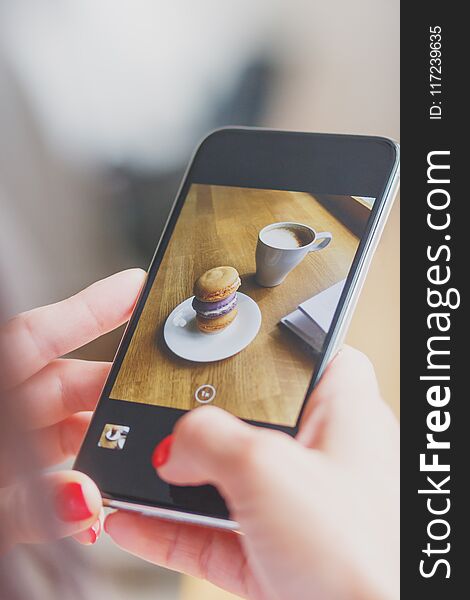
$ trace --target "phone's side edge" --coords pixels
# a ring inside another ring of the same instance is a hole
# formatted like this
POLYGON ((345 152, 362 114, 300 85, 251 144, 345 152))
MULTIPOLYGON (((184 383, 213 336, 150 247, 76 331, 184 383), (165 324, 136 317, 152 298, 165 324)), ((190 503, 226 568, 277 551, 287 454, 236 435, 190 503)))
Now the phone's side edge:
POLYGON ((343 304, 343 309, 338 319, 339 324, 331 339, 318 371, 316 379, 319 379, 328 364, 341 348, 343 344, 366 278, 376 249, 378 245, 390 212, 399 189, 400 178, 399 176, 400 154, 400 148, 398 143, 392 140, 385 140, 394 146, 396 154, 395 162, 384 195, 384 199, 382 203, 382 208, 378 216, 373 230, 370 235, 367 247, 364 251, 350 286, 348 294, 343 304))
POLYGON ((191 513, 147 505, 142 505, 125 501, 103 498, 103 505, 110 508, 135 512, 148 516, 176 522, 192 524, 232 531, 239 531, 240 527, 238 523, 232 520, 191 513))

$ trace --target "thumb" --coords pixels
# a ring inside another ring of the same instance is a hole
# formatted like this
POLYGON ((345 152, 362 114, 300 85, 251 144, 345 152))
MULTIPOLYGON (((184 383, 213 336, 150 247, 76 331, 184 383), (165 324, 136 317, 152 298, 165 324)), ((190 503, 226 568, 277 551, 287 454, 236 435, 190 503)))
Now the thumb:
POLYGON ((73 535, 94 525, 99 517, 102 503, 99 490, 90 478, 79 472, 70 470, 50 473, 11 485, 0 490, 0 520, 6 533, 2 542, 2 550, 16 543, 37 543, 73 535))
POLYGON ((248 556, 256 557, 257 577, 263 579, 263 585, 269 592, 267 597, 298 597, 302 595, 297 586, 301 586, 296 577, 296 572, 309 572, 313 560, 321 569, 329 562, 318 550, 326 546, 332 530, 336 536, 337 525, 328 527, 334 516, 329 517, 331 508, 345 492, 332 472, 329 461, 314 449, 307 449, 287 435, 278 431, 248 425, 219 408, 210 406, 198 408, 188 413, 178 421, 173 435, 159 443, 154 453, 153 462, 162 478, 175 485, 194 485, 211 484, 217 487, 227 504, 231 517, 238 522, 244 535, 243 544, 248 556), (288 590, 282 594, 273 592, 273 572, 278 582, 288 590), (264 581, 266 572, 272 575, 264 581))
POLYGON ((188 413, 177 422, 174 433, 163 440, 155 449, 153 456, 153 464, 162 478, 175 485, 199 485, 214 484, 230 504, 236 503, 238 498, 246 497, 255 483, 260 481, 262 474, 273 470, 268 465, 282 464, 284 456, 298 447, 298 451, 304 451, 292 438, 280 432, 249 425, 221 409, 213 406, 204 406, 196 409, 188 413), (289 451, 284 450, 289 445, 289 451))
POLYGON ((370 449, 373 448, 377 459, 384 460, 384 453, 389 448, 395 449, 399 438, 398 423, 390 409, 382 399, 374 369, 371 362, 363 353, 346 345, 339 354, 332 360, 312 394, 305 409, 297 439, 302 445, 320 450, 332 458, 336 458, 348 463, 354 462, 360 464, 370 457, 370 449))

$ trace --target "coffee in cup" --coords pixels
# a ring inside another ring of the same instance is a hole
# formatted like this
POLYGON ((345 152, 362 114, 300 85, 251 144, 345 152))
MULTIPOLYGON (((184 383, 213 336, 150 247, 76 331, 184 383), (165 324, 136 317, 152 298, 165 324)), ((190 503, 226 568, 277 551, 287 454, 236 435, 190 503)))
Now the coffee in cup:
POLYGON ((281 226, 263 230, 263 234, 260 238, 264 243, 272 247, 282 249, 301 248, 309 244, 313 240, 314 235, 310 229, 306 230, 302 227, 293 226, 281 226))
POLYGON ((259 232, 256 253, 256 282, 263 287, 274 287, 283 282, 285 278, 303 259, 310 252, 317 251, 325 248, 330 242, 333 236, 328 232, 317 232, 311 227, 304 224, 292 222, 281 222, 268 225, 259 232))

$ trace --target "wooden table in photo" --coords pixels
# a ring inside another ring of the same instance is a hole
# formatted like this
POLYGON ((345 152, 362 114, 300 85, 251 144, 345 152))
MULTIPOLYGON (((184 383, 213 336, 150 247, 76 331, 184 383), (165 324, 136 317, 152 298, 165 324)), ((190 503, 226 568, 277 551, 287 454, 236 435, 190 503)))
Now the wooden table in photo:
POLYGON ((305 193, 203 185, 196 184, 191 187, 150 294, 112 390, 111 398, 188 409, 199 406, 193 394, 200 385, 210 383, 218 389, 213 403, 245 419, 289 425, 295 424, 314 366, 314 359, 295 335, 280 324, 280 319, 294 310, 302 302, 346 277, 358 245, 359 239, 311 194, 305 193), (262 314, 262 323, 259 333, 249 346, 233 357, 213 363, 191 363, 172 354, 163 340, 163 326, 170 312, 181 302, 192 295, 193 282, 206 270, 219 265, 232 265, 239 271, 242 281, 240 290, 257 302, 262 314), (262 288, 254 282, 256 242, 259 230, 268 224, 282 221, 293 221, 307 224, 319 231, 331 231, 333 240, 326 249, 309 254, 289 275, 284 283, 274 288, 262 288))

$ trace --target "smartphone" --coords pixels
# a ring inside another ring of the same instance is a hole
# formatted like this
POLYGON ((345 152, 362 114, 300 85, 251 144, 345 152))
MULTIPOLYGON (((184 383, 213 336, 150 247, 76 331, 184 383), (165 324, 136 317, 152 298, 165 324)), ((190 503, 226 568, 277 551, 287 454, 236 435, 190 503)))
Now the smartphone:
POLYGON ((306 401, 328 362, 339 349, 373 253, 399 185, 399 149, 397 143, 382 137, 305 133, 249 128, 224 128, 211 133, 198 147, 185 175, 150 266, 147 279, 122 340, 74 468, 92 477, 102 492, 104 505, 165 518, 236 530, 237 526, 218 491, 212 486, 185 487, 169 485, 158 477, 150 462, 155 444, 171 433, 177 420, 188 411, 211 403, 256 426, 274 428, 295 436, 306 401), (209 272, 220 275, 221 288, 204 297, 208 281, 214 283, 209 272), (195 281, 199 299, 194 301, 195 281))

